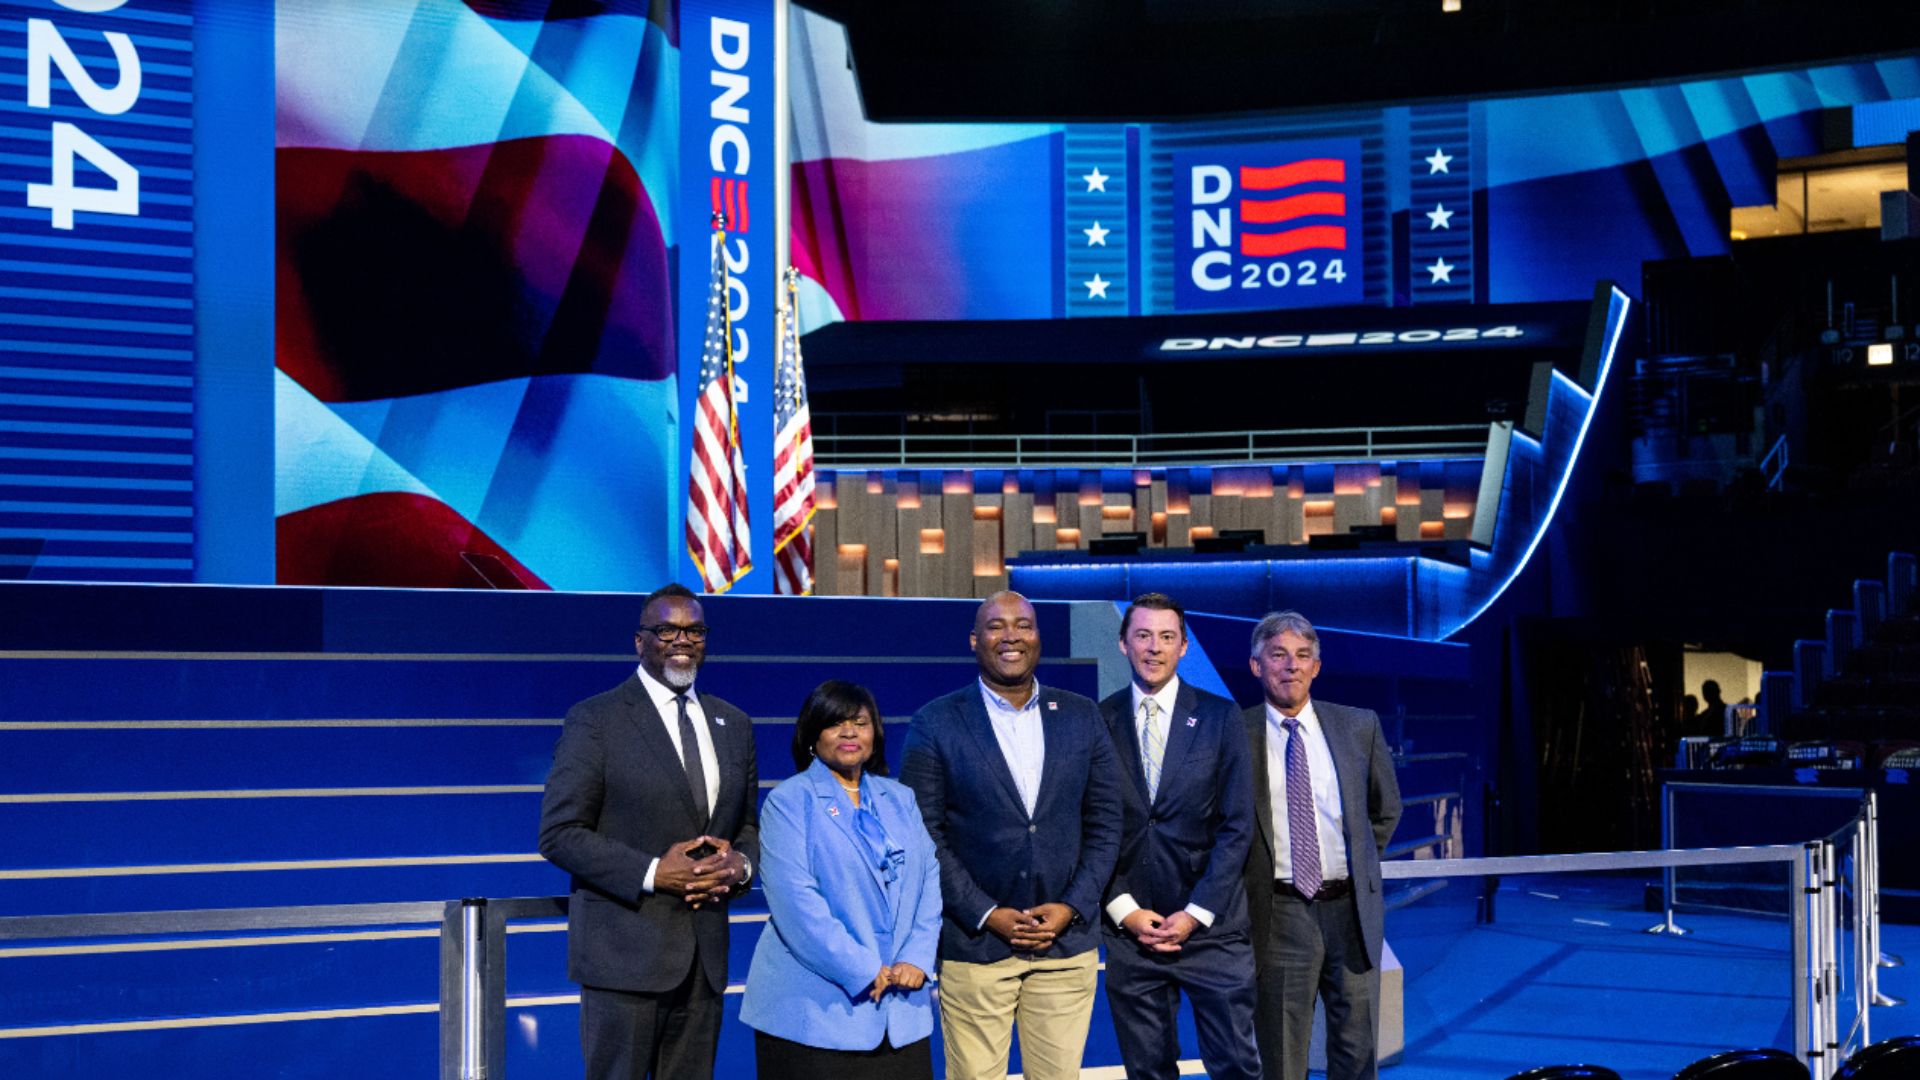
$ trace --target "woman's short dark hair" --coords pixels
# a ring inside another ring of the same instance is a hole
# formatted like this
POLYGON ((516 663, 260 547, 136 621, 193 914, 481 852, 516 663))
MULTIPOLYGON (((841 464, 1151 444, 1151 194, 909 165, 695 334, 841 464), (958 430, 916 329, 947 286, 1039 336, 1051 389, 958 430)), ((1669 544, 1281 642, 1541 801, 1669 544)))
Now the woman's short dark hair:
POLYGON ((792 754, 796 770, 803 771, 809 767, 814 756, 814 748, 824 731, 866 710, 872 721, 872 752, 863 770, 882 776, 887 774, 884 729, 881 714, 874 697, 864 686, 844 680, 831 679, 819 684, 810 694, 797 719, 792 747, 792 754))

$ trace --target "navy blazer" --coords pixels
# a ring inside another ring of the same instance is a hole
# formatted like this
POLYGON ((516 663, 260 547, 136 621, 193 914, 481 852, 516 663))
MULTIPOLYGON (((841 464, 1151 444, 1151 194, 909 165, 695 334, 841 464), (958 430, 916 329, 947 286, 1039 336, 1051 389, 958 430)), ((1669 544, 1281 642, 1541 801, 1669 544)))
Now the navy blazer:
MULTIPOLYGON (((1402 808, 1394 762, 1376 712, 1314 700, 1312 704, 1334 762, 1339 785, 1347 858, 1360 927, 1370 964, 1379 966, 1382 949, 1384 916, 1380 866, 1382 854, 1401 817, 1402 808)), ((1264 702, 1245 711, 1244 720, 1254 772, 1254 794, 1259 833, 1246 864, 1246 880, 1257 960, 1263 971, 1269 962, 1265 944, 1273 903, 1275 840, 1267 750, 1268 722, 1264 702)))
POLYGON ((1024 910, 1042 903, 1065 902, 1078 916, 1040 956, 1069 957, 1099 946, 1100 902, 1118 856, 1121 814, 1118 772, 1110 739, 1095 703, 1068 691, 1038 686, 1045 754, 1035 813, 1029 817, 997 741, 977 681, 924 705, 911 719, 901 778, 914 791, 939 858, 944 901, 941 959, 986 964, 1014 955, 1009 943, 980 924, 996 905, 1024 910))
POLYGON ((933 975, 940 928, 941 903, 938 861, 912 793, 897 781, 869 774, 862 778, 862 800, 904 856, 890 888, 852 825, 856 809, 831 771, 816 759, 807 770, 777 785, 762 806, 763 859, 758 872, 772 917, 756 946, 739 1016, 751 1028, 794 1042, 833 1050, 868 1051, 888 1041, 897 1049, 932 1035, 932 981, 915 991, 888 990, 877 1004, 867 994, 881 967, 903 961, 933 975))
POLYGON ((1174 698, 1157 794, 1149 805, 1130 685, 1100 703, 1123 775, 1125 813, 1120 856, 1106 902, 1128 893, 1141 906, 1164 916, 1194 904, 1212 913, 1214 921, 1194 934, 1221 937, 1249 929, 1243 870, 1255 828, 1251 763, 1238 705, 1182 681, 1174 698))
POLYGON ((542 799, 539 852, 572 877, 568 942, 569 977, 586 986, 635 992, 664 992, 681 984, 692 962, 696 939, 705 975, 716 993, 724 989, 727 975, 728 904, 708 904, 695 911, 677 895, 642 893, 647 868, 672 844, 706 834, 727 839, 757 867, 759 858, 755 747, 750 717, 719 698, 700 694, 718 764, 719 785, 711 817, 694 800, 682 764, 660 716, 636 675, 615 688, 577 704, 568 712, 542 799))

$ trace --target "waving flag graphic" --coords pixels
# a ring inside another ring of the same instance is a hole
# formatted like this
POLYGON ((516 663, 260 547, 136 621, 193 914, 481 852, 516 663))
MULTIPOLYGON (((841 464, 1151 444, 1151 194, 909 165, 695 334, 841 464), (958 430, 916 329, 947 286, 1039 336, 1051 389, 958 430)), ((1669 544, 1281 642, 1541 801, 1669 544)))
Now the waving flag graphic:
POLYGON ((668 500, 676 393, 670 258, 678 59, 673 26, 638 4, 583 4, 567 0, 393 0, 280 0, 277 12, 277 493, 279 576, 282 583, 484 587, 644 589, 666 576, 673 550, 660 507, 668 500))

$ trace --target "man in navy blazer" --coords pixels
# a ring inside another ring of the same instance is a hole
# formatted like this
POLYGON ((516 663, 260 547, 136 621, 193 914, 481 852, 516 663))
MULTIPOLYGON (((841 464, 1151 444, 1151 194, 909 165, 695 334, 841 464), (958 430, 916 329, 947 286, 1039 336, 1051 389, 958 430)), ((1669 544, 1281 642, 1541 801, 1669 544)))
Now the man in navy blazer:
POLYGON ((1017 593, 1001 592, 980 604, 970 640, 978 664, 979 679, 924 706, 912 717, 901 778, 914 791, 940 862, 944 906, 940 947, 940 1001, 948 1080, 1004 1078, 1015 1020, 1019 1023, 1024 1074, 1032 1080, 1077 1079, 1096 988, 1101 898, 1117 859, 1122 813, 1112 744, 1094 703, 1083 696, 1040 686, 1034 676, 1041 647, 1033 606, 1017 593))
POLYGON ((1378 998, 1384 915, 1380 859, 1403 811, 1393 761, 1376 713, 1313 699, 1309 690, 1321 667, 1319 635, 1303 615, 1290 611, 1267 614, 1252 632, 1250 664, 1266 700, 1243 714, 1254 773, 1254 800, 1259 829, 1246 864, 1246 882, 1257 967, 1257 1035, 1267 1080, 1306 1080, 1315 998, 1325 1004, 1327 1080, 1373 1080, 1377 1075, 1378 998))
POLYGON ((758 853, 757 770, 750 717, 719 698, 693 692, 693 681, 704 659, 708 631, 698 600, 684 586, 669 585, 648 596, 635 639, 639 667, 623 684, 573 706, 566 718, 543 795, 539 852, 572 876, 568 941, 569 975, 582 985, 582 1042, 588 1080, 711 1080, 727 974, 729 927, 724 899, 745 889, 758 853))
POLYGON ((1136 1080, 1173 1080, 1179 1075, 1177 1017, 1182 990, 1192 1003, 1201 1059, 1213 1080, 1259 1080, 1260 1060, 1255 1034, 1255 969, 1243 872, 1255 825, 1251 766, 1240 711, 1233 702, 1183 682, 1176 671, 1188 645, 1183 609, 1169 596, 1152 592, 1137 598, 1124 614, 1119 645, 1133 672, 1129 685, 1100 703, 1122 771, 1125 814, 1120 859, 1107 895, 1107 998, 1127 1075, 1136 1080))

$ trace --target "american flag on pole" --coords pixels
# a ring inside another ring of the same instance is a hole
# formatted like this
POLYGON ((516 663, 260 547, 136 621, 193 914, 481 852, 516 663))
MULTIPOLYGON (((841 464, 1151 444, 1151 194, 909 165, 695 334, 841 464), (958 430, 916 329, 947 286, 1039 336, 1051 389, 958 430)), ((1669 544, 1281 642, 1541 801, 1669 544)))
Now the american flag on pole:
POLYGON ((722 593, 751 569, 746 484, 733 392, 732 335, 727 296, 727 275, 720 248, 726 219, 716 213, 710 244, 711 283, 694 420, 686 528, 689 554, 698 569, 705 592, 722 593))
POLYGON ((778 594, 809 595, 813 586, 813 556, 808 526, 815 512, 815 483, 808 400, 798 340, 797 271, 789 267, 785 275, 785 297, 780 310, 781 333, 775 391, 774 502, 775 589, 778 594))

